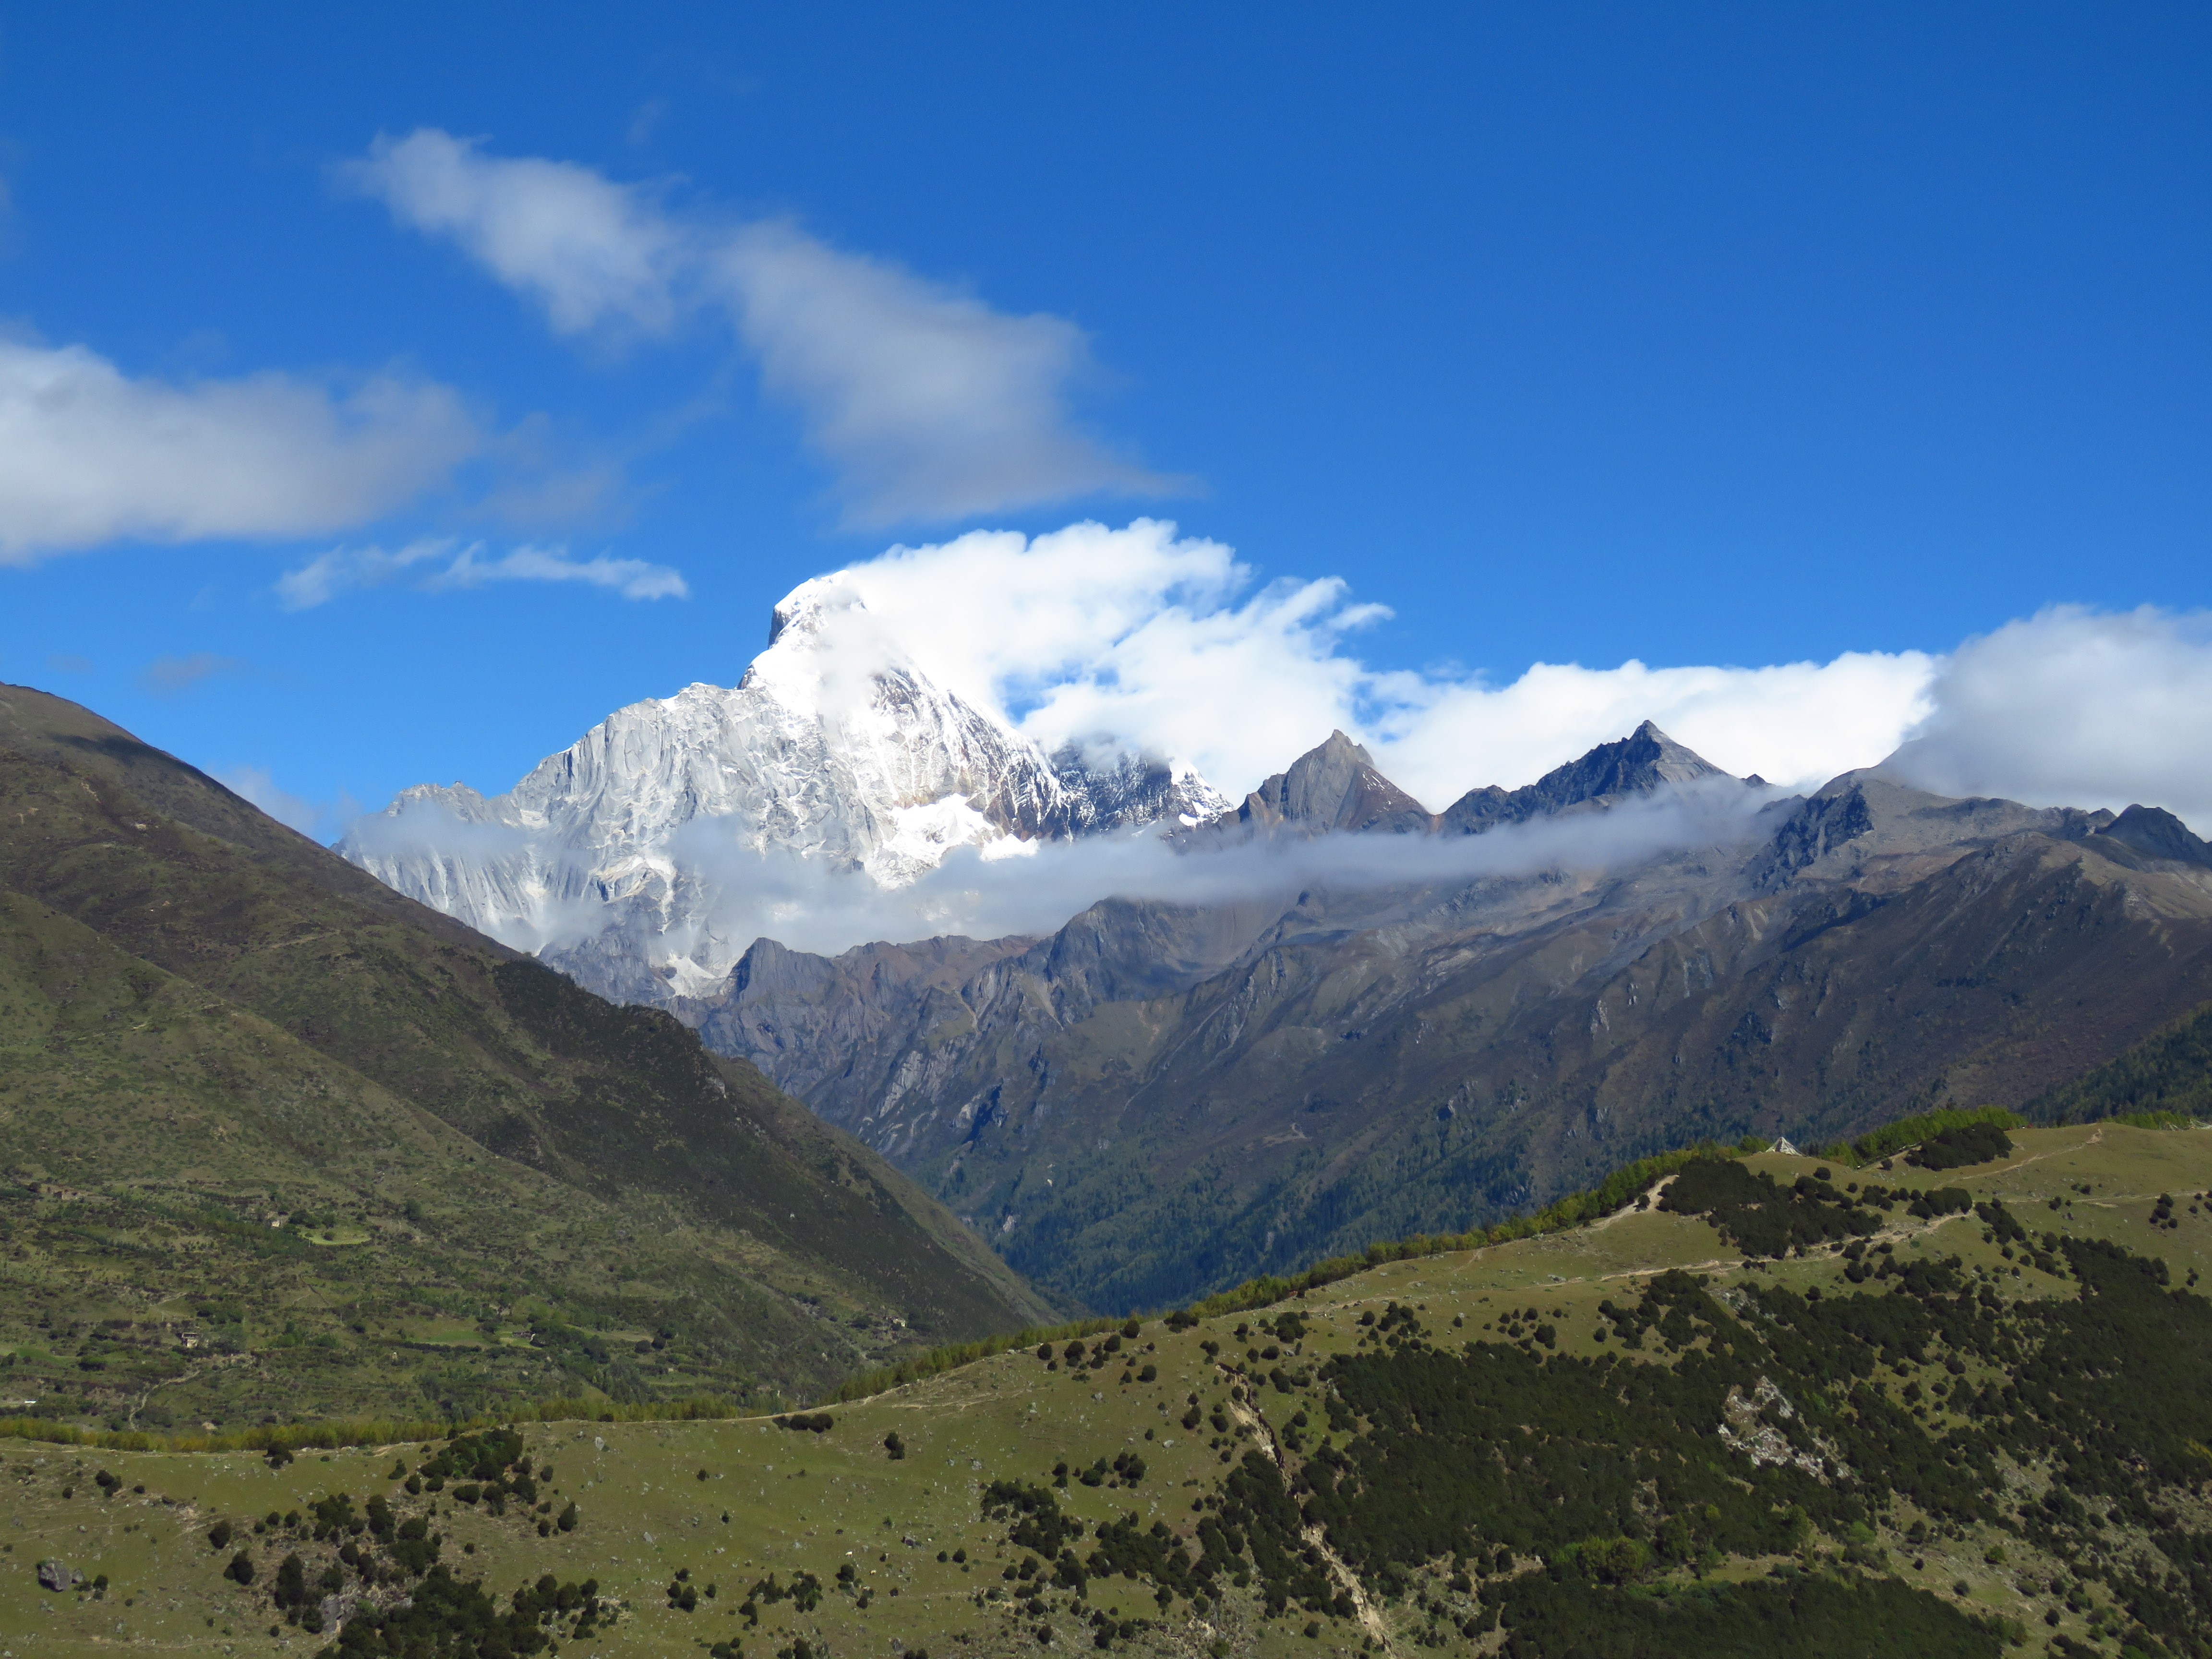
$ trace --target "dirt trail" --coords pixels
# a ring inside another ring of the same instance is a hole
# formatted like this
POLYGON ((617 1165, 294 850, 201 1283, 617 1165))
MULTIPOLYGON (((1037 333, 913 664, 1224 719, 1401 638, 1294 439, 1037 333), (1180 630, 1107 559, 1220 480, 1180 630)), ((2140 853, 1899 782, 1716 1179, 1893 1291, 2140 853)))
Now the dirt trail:
MULTIPOLYGON (((1644 1212, 1632 1200, 1589 1224, 1586 1231, 1594 1232, 1607 1229, 1626 1216, 1644 1212)), ((1645 1208, 1655 1209, 1658 1207, 1660 1198, 1674 1178, 1673 1173, 1660 1178, 1641 1196, 1647 1201, 1645 1208)))
MULTIPOLYGON (((1302 1536, 1321 1556, 1331 1579, 1352 1602, 1355 1618, 1384 1654, 1395 1653, 1388 1626, 1352 1571, 1329 1544, 1324 1529, 1317 1525, 1304 1528, 1302 1536)), ((1280 1446, 1264 1417, 1249 1405, 1231 1399, 1227 1405, 1231 1414, 1240 1425, 1253 1431, 1287 1480, 1290 1474, 1280 1446)))

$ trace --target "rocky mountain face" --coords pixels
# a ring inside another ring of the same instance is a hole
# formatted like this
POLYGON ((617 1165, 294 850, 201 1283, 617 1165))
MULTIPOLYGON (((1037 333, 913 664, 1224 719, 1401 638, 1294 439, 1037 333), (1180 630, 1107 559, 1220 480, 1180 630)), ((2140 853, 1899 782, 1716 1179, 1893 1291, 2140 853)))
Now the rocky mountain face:
POLYGON ((1047 753, 888 650, 863 674, 831 637, 856 621, 859 602, 823 578, 802 585, 775 609, 769 646, 733 690, 703 684, 618 710, 568 750, 544 760, 508 794, 488 799, 464 785, 416 787, 353 830, 336 850, 389 885, 516 948, 531 951, 600 994, 647 1004, 718 987, 756 933, 723 921, 717 902, 730 852, 777 852, 896 888, 937 866, 954 848, 975 847, 987 856, 1019 850, 1019 843, 1213 817, 1227 803, 1190 769, 1140 754, 1047 753))
MULTIPOLYGON (((1765 805, 1739 835, 1604 868, 1305 888, 1208 908, 1114 900, 1092 906, 1048 937, 871 945, 829 958, 756 943, 715 991, 675 1005, 714 1049, 742 1056, 922 1181, 1034 1279, 1103 1308, 1154 1306, 1383 1237, 1465 1228, 1577 1188, 1621 1161, 1703 1134, 1824 1137, 1856 1131, 1922 1103, 2021 1104, 2212 1000, 2212 855, 2178 820, 2142 807, 2119 816, 1935 797, 1873 771, 1765 805)), ((1650 725, 1519 790, 1478 789, 1433 817, 1391 784, 1341 732, 1182 842, 1199 858, 1248 841, 1353 830, 1415 837, 1547 833, 1684 791, 1738 786, 1650 725)))
POLYGON ((1254 836, 1369 833, 1474 835, 1502 825, 1571 811, 1595 811, 1672 786, 1695 786, 1728 775, 1668 737, 1648 720, 1627 738, 1598 747, 1525 787, 1509 791, 1493 785, 1472 789, 1440 814, 1432 814, 1376 769, 1368 751, 1340 731, 1249 795, 1233 813, 1222 813, 1174 837, 1183 847, 1214 845, 1254 836))

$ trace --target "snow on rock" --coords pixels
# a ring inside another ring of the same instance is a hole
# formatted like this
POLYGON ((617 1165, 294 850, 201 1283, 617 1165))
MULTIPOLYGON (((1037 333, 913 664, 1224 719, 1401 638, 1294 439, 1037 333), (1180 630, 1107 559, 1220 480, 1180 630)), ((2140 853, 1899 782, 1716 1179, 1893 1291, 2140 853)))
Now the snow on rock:
POLYGON ((353 826, 337 850, 390 885, 515 947, 538 952, 603 994, 640 1001, 695 994, 719 984, 753 939, 722 936, 714 897, 726 878, 760 884, 758 855, 789 855, 834 872, 862 873, 881 889, 903 887, 963 847, 988 858, 1023 854, 1041 841, 1216 816, 1229 803, 1188 768, 1130 752, 1048 754, 1005 722, 927 678, 866 617, 858 599, 828 579, 805 582, 776 607, 769 644, 734 689, 700 684, 617 710, 568 749, 545 759, 506 795, 488 799, 464 785, 415 787, 353 826))

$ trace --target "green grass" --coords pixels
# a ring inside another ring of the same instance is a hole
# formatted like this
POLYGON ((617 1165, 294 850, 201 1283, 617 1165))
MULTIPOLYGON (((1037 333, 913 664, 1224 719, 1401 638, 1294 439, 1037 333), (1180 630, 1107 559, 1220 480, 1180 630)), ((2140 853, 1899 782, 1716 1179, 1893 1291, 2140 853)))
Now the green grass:
POLYGON ((0 1348, 17 1353, 0 1394, 83 1427, 234 1431, 265 1418, 473 1417, 562 1395, 625 1404, 710 1394, 760 1404, 826 1389, 854 1369, 1055 1314, 957 1222, 886 1165, 661 1014, 617 1007, 391 892, 182 765, 57 699, 0 687, 0 1348))
MULTIPOLYGON (((791 1432, 764 1419, 524 1424, 530 1450, 581 1517, 574 1533, 540 1538, 529 1521, 441 1504, 447 1560, 503 1594, 543 1574, 596 1579, 625 1607, 587 1650, 608 1656, 682 1653, 737 1636, 750 1656, 771 1656, 802 1635, 838 1655, 889 1652, 892 1638, 936 1654, 1036 1652, 1035 1623, 974 1600, 1022 1556, 978 1502, 993 1479, 1048 1483, 1055 1462, 1080 1468, 1133 1449, 1148 1466, 1136 1487, 1069 1486, 1058 1500, 1091 1527, 1130 1514, 1188 1536, 1193 1498, 1220 1492, 1232 1455, 1261 1443, 1249 1428, 1181 1427, 1187 1395, 1226 1410, 1236 1376, 1224 1367, 1270 1340, 1248 1310, 1210 1314, 1181 1333, 1154 1319, 1105 1371, 1050 1370, 1029 1350, 1000 1352, 866 1400, 835 1406, 829 1433, 791 1432), (746 1588, 768 1573, 811 1572, 827 1586, 849 1562, 870 1602, 833 1590, 811 1615, 784 1601, 763 1607, 757 1632, 736 1612, 746 1588), (664 1590, 679 1568, 718 1590, 690 1614, 670 1608, 664 1590), (907 1453, 894 1462, 883 1443, 895 1431, 907 1453)), ((36 1632, 42 1656, 126 1650, 312 1654, 322 1642, 280 1623, 258 1593, 226 1582, 203 1534, 213 1520, 299 1509, 330 1492, 391 1492, 393 1460, 419 1465, 424 1441, 302 1454, 280 1470, 247 1452, 111 1451, 0 1441, 8 1528, 0 1564, 0 1630, 36 1632), (37 1591, 28 1567, 50 1553, 110 1581, 103 1600, 37 1591), (103 1467, 123 1480, 111 1498, 88 1483, 103 1467)), ((1276 1436, 1300 1408, 1325 1422, 1324 1363, 1360 1351, 1361 1316, 1400 1303, 1449 1342, 1504 1340, 1495 1327, 1506 1310, 1540 1305, 1562 1357, 1594 1359, 1620 1348, 1598 1338, 1601 1304, 1626 1304, 1667 1268, 1695 1269, 1723 1301, 1754 1288, 1854 1295, 1837 1255, 1747 1262, 1703 1219, 1632 1207, 1588 1226, 1380 1263, 1286 1300, 1307 1325, 1288 1363, 1316 1379, 1285 1395, 1263 1382, 1249 1409, 1276 1436)), ((2166 1261, 2177 1288, 2212 1263, 2212 1217, 2183 1196, 2212 1188, 2212 1132, 2161 1132, 2105 1124, 2014 1131, 2015 1154, 1995 1164, 1936 1175, 1898 1166, 1877 1177, 1893 1189, 1956 1184, 2007 1202, 2027 1226, 2111 1242, 2166 1261), (2177 1228, 2152 1224, 2159 1194, 2175 1196, 2177 1228)), ((1906 1541, 1920 1510, 1897 1500, 1871 1530, 1903 1592, 2020 1623, 2034 1653, 2054 1632, 2085 1639, 2087 1620, 2046 1589, 2070 1565, 2003 1527, 1978 1522, 1906 1541)), ((1130 1651, 1313 1654, 1358 1651, 1370 1627, 1349 1619, 1263 1616, 1260 1586, 1224 1583, 1221 1602, 1200 1615, 1182 1601, 1160 1627, 1115 1644, 1130 1651)), ((1898 1209, 1884 1223, 1896 1260, 1948 1258, 2011 1304, 2070 1297, 2074 1285, 2006 1254, 1972 1215, 1917 1223, 1898 1209)), ((1376 1626, 1401 1653, 1435 1619, 1422 1606, 1468 1605, 1449 1585, 1449 1560, 1419 1567, 1392 1592, 1370 1579, 1376 1626)), ((1160 1620, 1150 1584, 1093 1579, 1084 1604, 1160 1620)), ((1812 1570, 1845 1585, 1866 1571, 1843 1561, 1840 1534, 1808 1546, 1812 1570)), ((1707 1565, 1706 1583, 1765 1583, 1775 1561, 1733 1558, 1707 1565)), ((1909 1384, 1943 1379, 1934 1359, 1877 1380, 1901 1410, 1909 1384)), ((1746 1163, 1787 1184, 1817 1160, 1759 1153, 1746 1163)), ((1083 1642, 1057 1592, 1047 1613, 1060 1651, 1083 1642)), ((1655 1346, 1638 1363, 1680 1363, 1655 1346)), ((2093 1583, 2084 1610, 2113 1599, 2093 1583)))

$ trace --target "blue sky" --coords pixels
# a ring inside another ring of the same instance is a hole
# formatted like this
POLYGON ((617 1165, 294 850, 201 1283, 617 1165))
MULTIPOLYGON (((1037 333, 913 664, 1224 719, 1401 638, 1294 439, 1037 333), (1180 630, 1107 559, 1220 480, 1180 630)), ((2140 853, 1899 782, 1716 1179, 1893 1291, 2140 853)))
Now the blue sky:
POLYGON ((74 696, 214 771, 258 767, 289 793, 335 808, 429 778, 498 789, 620 703, 743 672, 775 599, 807 575, 964 530, 1158 516, 1235 549, 1258 581, 1333 577, 1394 614, 1358 630, 1364 665, 1510 682, 1530 664, 1760 665, 1953 647, 2051 604, 2190 612, 2208 604, 2212 16, 2184 6, 1212 7, 744 8, 94 6, 0 9, 0 301, 19 380, 64 367, 108 401, 46 447, 51 405, 18 386, 0 481, 1 677, 74 696), (842 317, 772 301, 812 270, 975 325, 1043 428, 1011 483, 936 438, 841 380, 842 317), (503 271, 484 216, 440 221, 392 159, 418 134, 450 135, 441 177, 504 189, 529 157, 614 191, 657 266, 572 292, 561 242, 503 271), (172 419, 210 422, 181 478, 149 483, 134 443, 172 419), (304 608, 279 581, 337 550, 356 581, 304 608))

